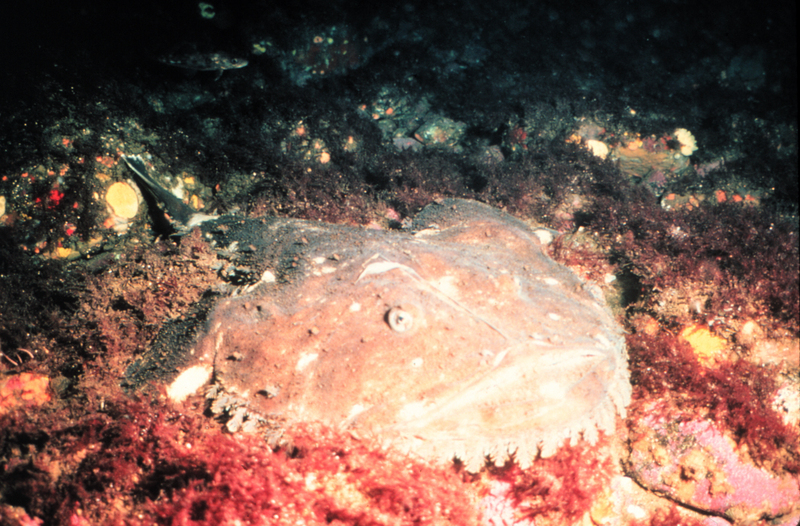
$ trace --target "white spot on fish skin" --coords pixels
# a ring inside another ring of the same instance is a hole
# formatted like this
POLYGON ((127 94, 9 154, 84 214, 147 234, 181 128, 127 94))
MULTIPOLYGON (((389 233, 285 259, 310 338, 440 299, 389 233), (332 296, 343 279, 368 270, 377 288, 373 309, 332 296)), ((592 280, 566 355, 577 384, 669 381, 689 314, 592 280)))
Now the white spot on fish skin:
POLYGON ((547 278, 543 278, 543 280, 547 285, 556 286, 560 285, 560 281, 554 278, 550 277, 545 277, 547 278))
POLYGON ((269 270, 265 270, 262 275, 261 277, 261 281, 265 283, 273 283, 276 281, 276 277, 274 273, 269 270))
POLYGON ((302 353, 296 365, 296 371, 300 372, 313 362, 319 357, 319 353, 302 353))
POLYGON ((435 226, 433 227, 425 228, 425 229, 415 232, 413 235, 420 238, 424 237, 438 234, 440 232, 439 227, 435 226))
POLYGON ((538 389, 539 393, 543 396, 553 400, 563 399, 567 393, 566 384, 554 381, 541 384, 538 389))
POLYGON ((360 404, 356 404, 351 407, 351 408, 347 417, 348 421, 354 418, 359 414, 363 412, 367 409, 366 407, 360 404))
POLYGON ((563 318, 559 315, 555 313, 548 313, 549 314, 547 316, 551 319, 555 321, 558 321, 562 319, 563 318))
POLYGON ((196 365, 185 370, 173 381, 167 389, 167 394, 170 400, 177 403, 184 401, 189 396, 193 394, 211 378, 212 368, 206 365, 196 365))
POLYGON ((600 344, 601 348, 609 348, 613 345, 612 344, 604 335, 600 334, 594 334, 594 339, 600 344))
POLYGON ((411 362, 411 366, 414 368, 418 368, 422 366, 423 364, 423 359, 419 357, 412 359, 411 362))
POLYGON ((423 401, 417 401, 406 404, 400 408, 397 414, 398 416, 398 421, 412 421, 422 417, 428 410, 427 406, 429 402, 423 401))
MULTIPOLYGON (((356 281, 357 282, 368 276, 379 274, 396 269, 406 269, 407 267, 398 263, 389 261, 381 261, 367 265, 359 276, 356 281)), ((380 256, 377 254, 369 259, 371 259, 380 256)))
POLYGON ((533 230, 534 235, 537 237, 541 244, 545 245, 549 245, 553 241, 554 237, 553 232, 547 229, 541 228, 533 230))
POLYGON ((459 292, 457 284, 457 280, 455 276, 444 276, 430 282, 431 285, 454 300, 458 300, 459 292))
POLYGON ((357 302, 355 302, 351 304, 348 310, 351 312, 359 312, 361 309, 361 304, 357 302))
MULTIPOLYGON (((338 269, 335 267, 326 265, 318 269, 311 272, 311 275, 318 276, 334 273, 338 269)), ((322 265, 329 259, 325 257, 320 256, 312 259, 311 261, 316 265, 322 265)))
POLYGON ((626 510, 633 518, 638 519, 642 519, 647 516, 647 512, 642 508, 638 506, 634 505, 629 505, 626 510))
POLYGON ((481 358, 480 362, 479 362, 481 366, 486 366, 489 364, 488 363, 487 359, 492 357, 493 355, 494 357, 494 352, 490 350, 486 349, 482 350, 478 353, 481 358))
POLYGON ((493 361, 492 366, 494 368, 498 366, 503 360, 508 353, 510 349, 505 349, 496 356, 493 361))
POLYGON ((604 295, 602 289, 594 283, 584 283, 584 288, 591 296, 594 300, 601 304, 604 302, 604 295))
POLYGON ((327 266, 320 269, 312 271, 309 275, 316 276, 314 277, 319 277, 326 274, 330 274, 336 271, 336 268, 327 266))

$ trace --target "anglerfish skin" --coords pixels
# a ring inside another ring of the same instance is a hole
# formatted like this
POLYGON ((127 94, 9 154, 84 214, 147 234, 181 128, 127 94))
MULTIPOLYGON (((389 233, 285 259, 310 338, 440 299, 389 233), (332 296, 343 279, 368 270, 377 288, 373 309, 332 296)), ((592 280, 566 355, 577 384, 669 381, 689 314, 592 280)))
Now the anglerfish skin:
POLYGON ((263 430, 278 444, 282 429, 300 421, 316 421, 369 436, 427 459, 449 461, 456 457, 473 473, 483 466, 487 456, 500 465, 511 456, 524 468, 538 455, 551 456, 565 439, 596 441, 598 431, 613 432, 616 414, 624 415, 631 393, 623 333, 605 306, 573 272, 549 258, 530 227, 493 207, 473 201, 450 199, 427 207, 414 219, 412 232, 378 231, 292 219, 237 220, 222 217, 201 226, 226 261, 222 275, 251 278, 224 295, 213 297, 193 316, 165 327, 150 352, 127 371, 132 386, 159 374, 170 380, 169 396, 178 401, 213 381, 208 395, 213 413, 227 417, 229 430, 263 430))

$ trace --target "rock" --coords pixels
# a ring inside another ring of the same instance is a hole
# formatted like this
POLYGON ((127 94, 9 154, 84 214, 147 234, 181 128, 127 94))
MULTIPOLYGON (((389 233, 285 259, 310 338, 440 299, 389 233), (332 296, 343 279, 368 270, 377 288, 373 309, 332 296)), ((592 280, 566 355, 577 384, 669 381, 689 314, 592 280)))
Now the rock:
POLYGON ((626 469, 639 484, 656 493, 699 511, 724 517, 738 525, 760 524, 765 519, 774 525, 795 526, 800 516, 800 485, 797 477, 786 474, 778 475, 757 466, 738 448, 729 434, 712 421, 664 410, 662 404, 653 404, 648 417, 634 424, 630 437, 630 449, 626 469))

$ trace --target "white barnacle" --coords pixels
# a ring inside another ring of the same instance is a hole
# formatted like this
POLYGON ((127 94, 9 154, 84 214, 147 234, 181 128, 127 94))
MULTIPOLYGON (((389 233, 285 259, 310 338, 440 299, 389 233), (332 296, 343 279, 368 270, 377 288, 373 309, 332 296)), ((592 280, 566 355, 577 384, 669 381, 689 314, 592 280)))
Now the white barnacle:
POLYGON ((319 354, 317 353, 310 353, 302 352, 297 362, 296 366, 296 370, 299 372, 303 371, 304 369, 318 358, 319 354))

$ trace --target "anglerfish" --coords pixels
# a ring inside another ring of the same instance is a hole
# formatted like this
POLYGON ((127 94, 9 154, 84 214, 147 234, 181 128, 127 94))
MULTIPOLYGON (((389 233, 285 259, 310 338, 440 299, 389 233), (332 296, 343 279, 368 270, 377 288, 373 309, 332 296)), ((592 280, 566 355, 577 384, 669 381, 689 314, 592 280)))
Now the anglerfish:
POLYGON ((208 296, 192 315, 166 325, 151 348, 126 372, 131 386, 157 376, 167 378, 169 396, 176 401, 205 388, 211 411, 226 421, 230 432, 261 431, 278 444, 284 429, 296 422, 315 421, 377 440, 432 461, 461 460, 469 471, 478 471, 488 458, 499 465, 512 458, 525 468, 539 455, 551 456, 565 440, 597 441, 598 432, 613 432, 617 415, 624 416, 631 392, 624 335, 598 292, 566 267, 550 259, 533 228, 497 209, 471 200, 447 199, 424 208, 405 231, 382 231, 286 218, 244 219, 223 216, 205 221, 199 227, 217 252, 228 289, 208 296))

